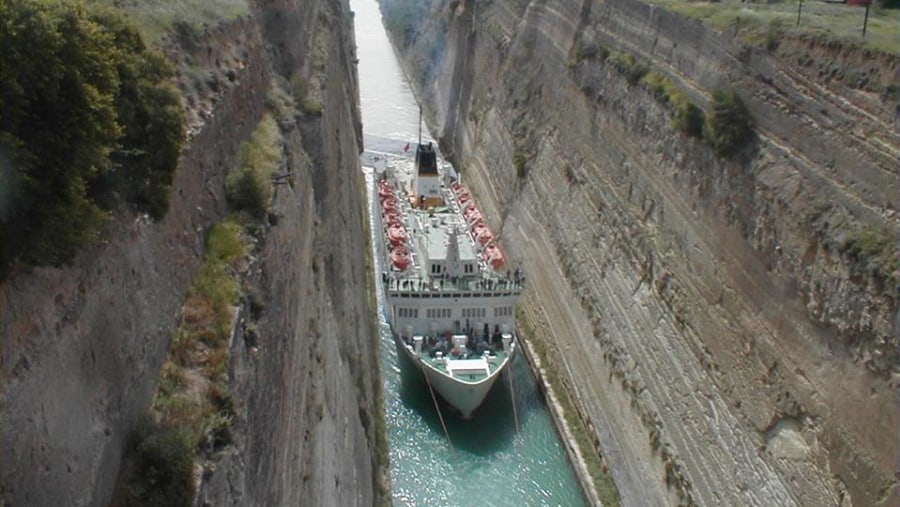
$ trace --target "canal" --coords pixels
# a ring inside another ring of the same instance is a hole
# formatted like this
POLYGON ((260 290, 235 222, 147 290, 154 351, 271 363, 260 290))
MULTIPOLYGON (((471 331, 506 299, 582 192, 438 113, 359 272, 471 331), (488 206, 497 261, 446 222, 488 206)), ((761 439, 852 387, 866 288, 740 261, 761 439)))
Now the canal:
MULTIPOLYGON (((520 354, 509 375, 499 381, 482 406, 469 421, 460 419, 441 401, 438 405, 447 425, 447 435, 443 431, 437 411, 421 375, 394 347, 389 328, 383 318, 383 293, 379 290, 381 349, 394 506, 582 506, 584 501, 572 468, 526 361, 520 354)), ((415 143, 418 131, 418 108, 381 23, 381 15, 376 0, 350 0, 355 16, 364 139, 368 150, 402 153, 406 142, 415 143)))

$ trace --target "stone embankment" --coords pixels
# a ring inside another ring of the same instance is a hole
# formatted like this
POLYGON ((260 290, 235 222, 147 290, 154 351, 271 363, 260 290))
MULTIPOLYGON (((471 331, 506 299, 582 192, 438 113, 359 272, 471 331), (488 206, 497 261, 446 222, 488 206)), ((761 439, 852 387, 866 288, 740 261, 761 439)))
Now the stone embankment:
MULTIPOLYGON (((874 240, 895 242, 899 232, 900 135, 892 122, 893 108, 836 80, 822 81, 811 67, 798 67, 789 52, 802 42, 787 40, 781 54, 756 48, 733 36, 636 0, 546 2, 503 1, 433 3, 433 25, 447 25, 446 46, 435 52, 434 40, 420 39, 403 54, 413 72, 424 54, 439 55, 432 72, 416 81, 443 147, 474 191, 510 255, 524 266, 531 282, 523 310, 567 376, 584 418, 594 430, 625 505, 893 505, 900 501, 898 471, 900 412, 897 398, 900 376, 897 277, 853 252, 862 231, 878 231, 874 240), (672 107, 625 64, 630 59, 668 80, 707 113, 716 89, 736 89, 752 113, 757 139, 733 158, 718 157, 708 145, 673 128, 672 107)), ((883 70, 874 76, 887 83, 900 66, 897 58, 885 57, 883 70)), ((806 52, 827 54, 828 46, 812 46, 806 52)))
POLYGON ((149 407, 183 299, 204 256, 204 233, 225 215, 224 178, 238 163, 239 146, 253 131, 275 87, 290 88, 289 80, 315 84, 308 93, 318 101, 318 109, 283 122, 288 163, 277 185, 273 209, 277 221, 270 228, 249 276, 256 294, 254 315, 243 313, 241 330, 252 329, 254 348, 239 336, 231 347, 230 384, 240 408, 234 445, 203 480, 198 502, 213 505, 372 505, 384 491, 384 473, 375 453, 377 359, 360 351, 372 350, 375 339, 367 288, 364 207, 358 156, 361 148, 352 18, 346 1, 280 1, 251 4, 251 15, 165 45, 166 52, 179 66, 190 119, 190 139, 175 176, 170 213, 157 224, 123 211, 106 232, 104 241, 79 256, 71 266, 16 272, 0 289, 0 426, 2 430, 1 503, 5 505, 108 505, 127 439, 149 407))

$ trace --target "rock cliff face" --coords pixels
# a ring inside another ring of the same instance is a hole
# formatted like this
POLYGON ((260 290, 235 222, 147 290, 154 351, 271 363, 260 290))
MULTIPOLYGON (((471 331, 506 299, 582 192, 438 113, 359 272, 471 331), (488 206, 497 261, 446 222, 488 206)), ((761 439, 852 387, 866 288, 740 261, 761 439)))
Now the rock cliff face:
POLYGON ((204 254, 204 232, 225 215, 224 176, 236 164, 241 142, 248 138, 263 112, 274 81, 298 77, 321 85, 321 112, 286 124, 288 168, 293 185, 278 185, 273 209, 279 220, 271 227, 251 275, 264 309, 255 322, 257 348, 252 352, 237 338, 232 348, 231 383, 241 410, 235 448, 203 482, 199 501, 217 505, 373 505, 381 472, 374 453, 377 361, 370 353, 375 339, 368 297, 364 242, 366 237, 358 157, 361 148, 352 20, 346 1, 258 1, 251 16, 214 28, 169 53, 212 76, 228 73, 188 102, 192 109, 191 138, 175 177, 171 210, 159 224, 132 216, 111 223, 104 242, 79 256, 71 267, 16 273, 0 289, 0 427, 2 431, 0 486, 4 505, 108 505, 127 437, 149 407, 181 303, 204 254))
MULTIPOLYGON (((443 145, 477 195, 508 253, 525 267, 530 282, 524 310, 562 365, 585 421, 593 428, 626 505, 892 505, 900 501, 897 471, 900 443, 897 439, 900 327, 896 283, 900 275, 877 270, 851 247, 861 230, 880 231, 877 239, 894 248, 899 232, 900 136, 889 109, 876 98, 819 79, 811 69, 690 20, 635 0, 561 1, 433 2, 430 23, 435 31, 447 27, 445 49, 422 37, 403 52, 443 145), (671 109, 644 82, 632 78, 597 48, 645 62, 650 70, 669 79, 702 109, 709 109, 714 89, 736 89, 751 110, 758 137, 733 159, 718 158, 708 146, 673 129, 671 109)), ((853 57, 836 49, 800 41, 784 43, 836 58, 853 57)), ((896 58, 883 57, 876 78, 890 80, 900 66, 896 58)))

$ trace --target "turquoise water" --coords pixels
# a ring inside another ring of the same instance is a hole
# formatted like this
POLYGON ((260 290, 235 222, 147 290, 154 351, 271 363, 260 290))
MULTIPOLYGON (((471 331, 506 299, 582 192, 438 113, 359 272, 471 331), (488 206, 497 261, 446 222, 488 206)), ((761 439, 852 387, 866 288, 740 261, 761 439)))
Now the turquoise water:
MULTIPOLYGON (((433 400, 422 376, 405 357, 398 354, 382 311, 381 345, 394 506, 583 506, 584 502, 573 472, 530 370, 521 355, 516 358, 511 371, 497 382, 483 405, 469 421, 458 418, 441 399, 438 405, 446 423, 450 442, 445 434, 433 400)), ((380 13, 375 0, 352 0, 358 49, 363 125, 367 148, 391 152, 400 151, 405 143, 416 139, 418 114, 414 98, 405 81, 380 20, 380 13)), ((378 291, 378 305, 383 309, 383 293, 378 291)))

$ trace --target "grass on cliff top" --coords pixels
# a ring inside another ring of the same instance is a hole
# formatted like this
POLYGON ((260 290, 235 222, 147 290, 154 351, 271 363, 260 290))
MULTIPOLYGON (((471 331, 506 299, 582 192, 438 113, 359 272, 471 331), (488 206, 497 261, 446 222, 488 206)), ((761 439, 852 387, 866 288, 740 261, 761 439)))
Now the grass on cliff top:
POLYGON ((248 0, 88 0, 89 3, 112 6, 129 13, 149 43, 154 43, 167 33, 178 31, 201 32, 207 27, 235 19, 250 14, 248 0))
POLYGON ((663 6, 675 12, 703 20, 722 30, 736 30, 751 39, 760 42, 765 40, 773 23, 777 24, 786 36, 813 36, 850 45, 882 51, 900 56, 900 10, 871 7, 865 38, 861 33, 865 11, 865 7, 827 3, 820 0, 807 0, 803 2, 799 28, 797 22, 798 1, 771 3, 756 3, 737 0, 724 0, 720 2, 709 2, 678 0, 647 0, 653 4, 663 6))

